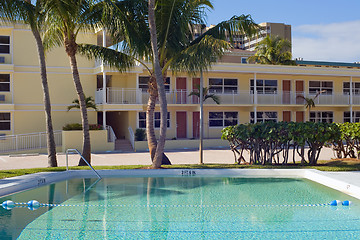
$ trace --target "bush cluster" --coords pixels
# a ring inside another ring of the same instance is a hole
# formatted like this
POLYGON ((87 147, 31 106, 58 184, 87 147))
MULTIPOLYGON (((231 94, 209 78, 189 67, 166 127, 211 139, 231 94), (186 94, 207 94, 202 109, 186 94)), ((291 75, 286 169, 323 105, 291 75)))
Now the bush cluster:
POLYGON ((242 124, 227 127, 222 130, 222 138, 229 141, 231 150, 233 151, 236 162, 246 161, 243 155, 244 151, 248 151, 250 156, 249 164, 288 164, 290 151, 293 151, 293 163, 295 163, 295 156, 299 155, 302 164, 316 165, 321 151, 325 144, 330 144, 341 141, 341 129, 338 124, 332 123, 321 123, 307 122, 303 123, 287 122, 264 122, 266 123, 242 124), (307 151, 304 150, 307 146, 307 151))
MULTIPOLYGON (((81 130, 82 130, 82 124, 78 123, 74 123, 70 124, 66 124, 63 128, 64 131, 81 130)), ((101 130, 103 129, 102 125, 96 124, 89 124, 89 130, 101 130)))

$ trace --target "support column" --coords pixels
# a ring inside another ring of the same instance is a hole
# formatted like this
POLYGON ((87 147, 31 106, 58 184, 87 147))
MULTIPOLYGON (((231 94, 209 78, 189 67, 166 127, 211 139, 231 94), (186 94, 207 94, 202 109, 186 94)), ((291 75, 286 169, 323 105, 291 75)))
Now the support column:
POLYGON ((354 122, 353 117, 353 105, 352 107, 353 103, 353 87, 352 76, 350 76, 350 122, 352 123, 354 122))
POLYGON ((200 158, 200 164, 203 164, 203 73, 204 72, 200 71, 200 93, 199 91, 200 99, 199 97, 200 105, 200 127, 199 131, 200 135, 200 142, 199 146, 200 158))
POLYGON ((255 72, 254 75, 254 105, 255 103, 254 110, 254 123, 258 122, 257 121, 257 84, 256 82, 257 78, 256 80, 257 76, 255 72))
MULTIPOLYGON (((107 91, 106 76, 105 66, 104 61, 102 61, 103 79, 103 88, 102 95, 103 101, 102 100, 103 107, 107 102, 106 95, 107 91)), ((106 111, 103 111, 103 129, 106 130, 106 111)), ((104 28, 103 31, 103 47, 106 47, 106 32, 104 28)))

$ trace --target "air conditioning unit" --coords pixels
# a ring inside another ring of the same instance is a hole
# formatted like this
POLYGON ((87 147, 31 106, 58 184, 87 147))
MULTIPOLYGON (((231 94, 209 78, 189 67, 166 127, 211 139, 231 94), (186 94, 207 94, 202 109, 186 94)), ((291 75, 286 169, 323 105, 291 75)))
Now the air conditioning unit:
POLYGON ((5 57, 0 57, 0 63, 5 63, 5 57))
POLYGON ((4 102, 5 100, 5 95, 0 95, 0 102, 4 102))

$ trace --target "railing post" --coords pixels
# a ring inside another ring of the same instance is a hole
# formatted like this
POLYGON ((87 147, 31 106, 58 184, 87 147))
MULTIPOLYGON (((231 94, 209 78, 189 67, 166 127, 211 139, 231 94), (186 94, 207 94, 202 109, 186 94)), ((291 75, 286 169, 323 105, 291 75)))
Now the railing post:
POLYGON ((17 152, 18 150, 18 135, 16 135, 15 138, 15 148, 17 152))
POLYGON ((106 89, 106 96, 105 103, 107 104, 109 101, 110 96, 109 93, 110 93, 110 89, 108 88, 103 88, 106 89))
POLYGON ((234 99, 235 101, 234 96, 234 90, 232 90, 232 96, 233 104, 235 104, 235 102, 234 99))
POLYGON ((121 103, 124 104, 124 88, 122 88, 121 91, 121 95, 122 99, 121 97, 121 103))

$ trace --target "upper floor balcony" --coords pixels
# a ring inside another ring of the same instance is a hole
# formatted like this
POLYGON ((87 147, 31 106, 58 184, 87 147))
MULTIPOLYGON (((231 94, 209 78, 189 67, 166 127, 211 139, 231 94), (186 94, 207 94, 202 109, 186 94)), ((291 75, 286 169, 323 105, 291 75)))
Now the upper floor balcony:
MULTIPOLYGON (((316 105, 325 106, 329 105, 334 106, 343 106, 352 104, 355 105, 360 105, 360 95, 355 95, 351 96, 347 94, 337 93, 315 95, 304 92, 291 92, 287 91, 279 92, 262 92, 261 94, 250 91, 236 91, 224 94, 214 92, 210 94, 214 94, 220 98, 220 103, 223 105, 261 105, 265 106, 272 105, 305 105, 305 98, 312 99, 316 105)), ((96 104, 147 104, 149 96, 149 92, 145 92, 140 89, 118 88, 106 88, 105 93, 103 89, 98 89, 95 94, 95 100, 96 104)), ((184 90, 171 90, 166 92, 167 104, 199 104, 199 98, 196 96, 189 96, 192 91, 184 90)), ((203 103, 209 105, 216 104, 212 99, 209 99, 203 103)))

